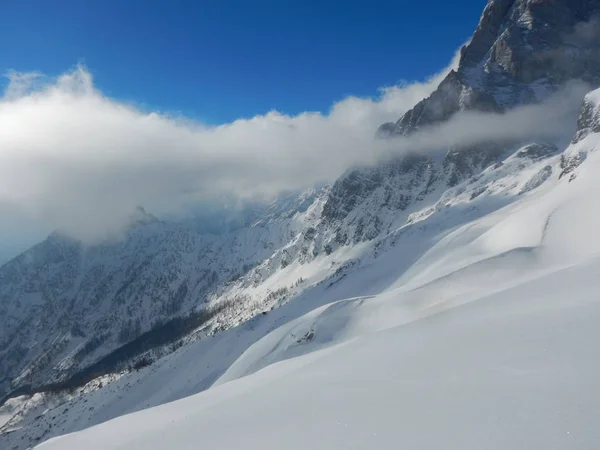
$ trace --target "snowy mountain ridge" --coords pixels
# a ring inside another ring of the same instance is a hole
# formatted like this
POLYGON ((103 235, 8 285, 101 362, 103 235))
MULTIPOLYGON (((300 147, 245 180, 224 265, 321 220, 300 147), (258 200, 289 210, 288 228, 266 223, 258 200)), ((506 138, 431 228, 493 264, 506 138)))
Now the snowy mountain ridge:
POLYGON ((599 409, 595 393, 597 368, 581 343, 593 338, 600 312, 594 281, 600 273, 600 245, 594 237, 600 219, 594 207, 600 187, 595 174, 600 166, 600 133, 592 131, 565 151, 532 160, 532 147, 524 147, 506 159, 501 167, 491 168, 480 179, 456 187, 456 192, 432 212, 421 211, 411 222, 377 242, 366 242, 359 261, 336 283, 334 279, 306 290, 295 300, 232 329, 182 347, 151 366, 125 374, 100 388, 91 385, 61 400, 17 399, 30 411, 8 423, 3 438, 8 447, 22 448, 55 435, 88 428, 83 432, 50 441, 41 448, 76 448, 84 443, 101 448, 119 448, 125 435, 132 445, 148 448, 194 448, 199 432, 206 445, 233 448, 243 444, 252 448, 304 448, 310 440, 316 448, 335 448, 350 439, 329 421, 347 423, 352 440, 359 448, 390 447, 397 438, 399 427, 408 446, 445 444, 451 448, 479 448, 484 441, 488 448, 589 448, 598 438, 593 418, 599 409), (575 178, 560 177, 562 156, 586 149, 589 157, 571 172, 575 178), (535 190, 522 189, 548 166, 551 174, 535 190), (90 428, 106 420, 153 406, 159 406, 90 428), (222 422, 239 429, 241 433, 223 433, 222 422), (350 291, 360 296, 330 301, 350 291), (498 432, 500 422, 504 431, 491 441, 484 437, 498 432), (488 189, 471 200, 484 182, 488 189), (439 430, 434 434, 423 432, 426 415, 427 429, 439 430), (302 416, 303 429, 291 424, 302 416), (449 414, 453 408, 460 408, 462 414, 449 414), (462 419, 472 425, 462 431, 462 419), (488 415, 497 419, 481 422, 488 415), (400 414, 403 421, 390 420, 400 414), (529 433, 532 426, 541 432, 529 433))
MULTIPOLYGON (((568 266, 583 266, 582 284, 592 279, 598 249, 592 237, 596 218, 592 214, 600 130, 600 91, 586 95, 572 142, 566 149, 560 142, 484 142, 465 148, 450 148, 436 154, 408 154, 372 167, 350 170, 331 186, 284 198, 253 213, 250 223, 214 236, 187 224, 162 222, 144 213, 122 240, 89 247, 55 234, 0 269, 0 393, 26 393, 0 407, 2 447, 21 449, 60 434, 77 431, 126 414, 206 391, 182 402, 199 411, 229 395, 236 396, 244 386, 275 379, 320 376, 302 370, 354 346, 380 333, 402 333, 401 326, 476 300, 520 288, 555 273, 564 278, 568 266), (185 334, 147 346, 156 336, 177 319, 193 320, 185 334), (58 392, 32 393, 91 369, 90 376, 58 392), (120 355, 115 364, 96 365, 120 355)), ((471 43, 463 49, 460 66, 433 93, 395 123, 381 125, 379 136, 405 136, 447 120, 460 111, 505 111, 522 104, 541 101, 574 78, 599 86, 599 40, 589 39, 599 1, 490 0, 471 43)), ((185 423, 188 409, 179 416, 167 405, 140 414, 155 422, 165 409, 185 423)), ((138 445, 153 434, 144 428, 134 436, 138 445)), ((276 441, 288 449, 293 431, 276 441)), ((214 445, 229 448, 217 436, 207 431, 214 445)), ((558 309, 567 307, 549 293, 558 309)), ((392 351, 382 342, 374 348, 392 351)), ((235 402, 244 412, 249 405, 235 402)), ((287 398, 295 408, 299 399, 287 398)), ((319 393, 322 386, 309 384, 319 393)), ((586 290, 581 297, 589 303, 586 290)))
POLYGON ((73 368, 84 366, 94 359, 150 329, 161 321, 190 311, 206 303, 217 288, 240 276, 259 261, 268 257, 303 225, 299 218, 274 216, 268 222, 217 236, 198 233, 192 227, 155 220, 139 222, 130 229, 123 240, 89 247, 57 235, 52 236, 0 269, 0 286, 2 290, 1 330, 3 378, 9 379, 18 372, 17 382, 26 379, 28 384, 50 381, 73 368))

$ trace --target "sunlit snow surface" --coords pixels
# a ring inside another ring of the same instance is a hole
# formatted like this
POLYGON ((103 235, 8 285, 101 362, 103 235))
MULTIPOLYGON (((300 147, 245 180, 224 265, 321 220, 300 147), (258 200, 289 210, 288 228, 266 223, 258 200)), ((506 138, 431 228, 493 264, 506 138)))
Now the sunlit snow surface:
MULTIPOLYGON (((514 203, 454 228, 439 239, 380 293, 323 305, 319 298, 299 298, 287 306, 289 315, 294 309, 304 315, 277 328, 277 310, 252 322, 246 330, 193 344, 168 357, 136 386, 116 392, 119 381, 89 396, 86 407, 101 409, 107 418, 172 399, 180 400, 137 412, 43 443, 40 449, 74 449, 368 449, 595 449, 600 441, 600 365, 597 344, 600 339, 600 205, 600 164, 598 134, 591 134, 576 145, 590 152, 572 182, 555 174, 539 188, 523 195, 514 203), (215 373, 209 390, 187 397, 209 378, 212 364, 215 373)), ((344 282, 348 291, 364 292, 364 284, 405 264, 400 246, 344 282)), ((75 412, 64 419, 76 423, 75 412)))

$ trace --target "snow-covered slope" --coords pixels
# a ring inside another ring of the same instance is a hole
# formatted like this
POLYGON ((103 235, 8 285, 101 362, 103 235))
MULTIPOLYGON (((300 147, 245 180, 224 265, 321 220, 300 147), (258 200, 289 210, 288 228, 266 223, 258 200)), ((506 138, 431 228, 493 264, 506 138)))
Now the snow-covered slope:
POLYGON ((595 448, 600 436, 597 428, 600 392, 597 384, 598 366, 589 343, 598 339, 597 322, 600 318, 595 283, 600 271, 597 261, 587 266, 578 266, 481 299, 478 303, 408 325, 370 334, 333 348, 276 364, 253 375, 185 399, 114 420, 85 431, 50 441, 40 448, 62 450, 86 448, 153 449, 238 448, 257 449, 418 448, 477 449, 546 449, 595 448), (575 283, 582 288, 573 291, 569 283, 575 283))
MULTIPOLYGON (((507 158, 526 143, 486 142, 464 148, 441 149, 437 155, 409 154, 373 167, 351 170, 329 187, 283 198, 268 207, 250 209, 247 215, 233 218, 233 225, 220 216, 212 227, 189 223, 164 223, 141 211, 123 240, 89 247, 55 234, 0 269, 0 396, 12 391, 19 395, 91 370, 124 345, 131 345, 145 333, 174 319, 197 313, 206 306, 220 313, 200 334, 210 334, 236 325, 297 295, 312 285, 336 275, 340 277, 364 263, 363 251, 370 252, 373 245, 393 246, 399 233, 415 233, 426 216, 450 205, 467 208, 467 214, 484 214, 470 211, 465 195, 474 200, 484 193, 493 197, 493 202, 483 202, 481 208, 492 210, 510 201, 514 191, 507 183, 513 178, 523 181, 531 169, 537 172, 520 187, 522 193, 536 188, 549 178, 553 167, 537 163, 559 150, 546 143, 536 143, 509 162, 507 158), (501 163, 509 163, 513 174, 498 167, 501 163), (214 235, 218 227, 228 231, 214 235)), ((540 101, 572 79, 582 79, 589 83, 600 83, 600 40, 594 38, 595 14, 600 11, 600 1, 490 0, 471 42, 463 50, 458 70, 451 72, 435 92, 394 123, 381 126, 382 135, 407 135, 445 120, 460 111, 501 111, 526 103, 540 101)), ((566 155, 562 173, 577 165, 581 155, 566 155)), ((135 362, 130 356, 116 369, 114 363, 97 372, 113 371, 135 362)), ((348 289, 333 300, 353 294, 348 289)), ((365 292, 378 291, 371 283, 365 292)))
MULTIPOLYGON (((407 223, 382 238, 348 249, 347 262, 323 282, 312 283, 328 274, 337 254, 319 256, 310 263, 284 269, 304 276, 309 287, 291 302, 225 332, 188 344, 148 367, 106 380, 67 394, 19 400, 24 413, 15 415, 5 426, 0 442, 8 448, 24 448, 53 436, 78 431, 116 417, 176 400, 181 401, 128 416, 54 442, 57 448, 78 448, 81 438, 102 448, 142 448, 151 442, 163 449, 168 436, 175 448, 193 448, 199 432, 209 447, 235 448, 241 445, 237 434, 223 432, 225 424, 242 431, 247 448, 299 448, 311 440, 316 448, 391 446, 401 430, 409 447, 446 445, 450 448, 534 448, 558 438, 553 448, 585 447, 599 437, 588 425, 598 407, 592 394, 598 372, 584 342, 594 342, 593 325, 599 311, 594 295, 600 264, 600 241, 594 237, 600 223, 596 202, 600 187, 595 174, 600 168, 600 137, 584 116, 592 112, 592 124, 600 113, 598 108, 583 107, 580 136, 565 152, 541 152, 529 145, 477 176, 453 188, 433 206, 412 214, 407 223), (565 157, 585 150, 588 157, 566 177, 561 175, 565 157), (539 431, 525 434, 525 423, 539 431), (498 437, 494 444, 483 440, 489 435, 498 437), (453 422, 441 423, 452 410, 453 422)), ((585 105, 595 105, 596 92, 587 97, 585 105)))
MULTIPOLYGON (((521 305, 536 288, 562 309, 561 284, 580 268, 582 288, 577 301, 586 302, 596 265, 595 208, 597 159, 600 93, 596 91, 586 97, 572 143, 567 149, 558 142, 487 142, 425 154, 408 154, 372 167, 350 170, 331 186, 282 197, 270 205, 253 208, 231 221, 219 216, 216 226, 162 222, 141 210, 123 239, 88 247, 55 234, 0 269, 0 395, 13 390, 15 398, 0 407, 0 447, 20 449, 61 434, 75 432, 123 415, 207 391, 183 403, 181 424, 213 403, 224 404, 222 412, 238 418, 247 408, 237 386, 251 386, 259 392, 267 392, 271 383, 293 390, 289 383, 303 383, 321 399, 343 369, 359 362, 367 367, 344 382, 359 392, 358 379, 384 377, 386 371, 450 369, 450 355, 436 366, 436 339, 447 340, 446 331, 432 331, 431 341, 421 342, 422 356, 399 336, 422 336, 439 318, 426 317, 474 300, 491 305, 488 314, 521 316, 521 305), (427 358, 423 366, 404 365, 402 359, 427 358), (320 363, 333 372, 318 375, 320 363), (353 360, 345 351, 367 358, 353 360)), ((381 126, 380 135, 409 135, 445 120, 460 111, 503 111, 525 103, 540 101, 573 78, 597 85, 600 81, 600 39, 590 39, 600 6, 599 0, 490 0, 471 42, 464 49, 458 70, 449 74, 436 91, 393 124, 381 126)), ((466 324, 483 319, 474 311, 469 319, 456 318, 451 332, 464 337, 455 350, 459 360, 480 354, 476 343, 481 326, 466 324)), ((515 344, 492 329, 480 339, 496 340, 498 352, 515 344)), ((293 418, 310 413, 299 404, 303 398, 285 395, 293 418)), ((264 417, 284 427, 274 431, 289 444, 295 437, 276 416, 264 417)), ((383 383, 376 395, 402 398, 406 390, 395 391, 383 383)), ((143 412, 156 429, 163 412, 143 412)), ((469 367, 485 380, 481 367, 469 364, 452 369, 460 372, 469 367)), ((484 307, 466 306, 446 314, 450 317, 484 307)), ((542 316, 538 319, 558 327, 560 318, 542 316)), ((323 412, 332 409, 305 392, 323 412)), ((526 308, 537 309, 535 297, 526 308)), ((446 388, 454 378, 440 380, 446 388)), ((131 440, 145 439, 134 431, 131 440)))
MULTIPOLYGON (((597 199, 600 192, 600 135, 592 129, 561 154, 539 164, 552 169, 543 186, 523 193, 526 176, 510 184, 517 198, 506 206, 474 216, 446 229, 424 230, 423 250, 418 257, 405 256, 398 246, 384 251, 393 258, 378 257, 346 282, 356 292, 375 272, 386 273, 391 260, 408 269, 396 272, 396 280, 374 296, 347 299, 317 307, 323 289, 303 298, 310 311, 272 331, 251 345, 250 330, 234 334, 223 333, 220 339, 231 341, 229 353, 217 342, 201 351, 200 342, 179 351, 155 369, 129 376, 106 387, 113 390, 120 382, 122 390, 82 397, 69 406, 75 413, 58 409, 45 413, 40 428, 47 427, 46 415, 68 422, 82 414, 83 405, 106 410, 120 402, 104 403, 109 396, 122 396, 122 405, 148 399, 154 404, 157 392, 182 388, 200 380, 198 367, 237 355, 220 366, 229 366, 205 392, 126 416, 43 444, 43 449, 112 448, 254 448, 258 449, 351 448, 545 449, 594 448, 600 439, 600 391, 597 381, 600 371, 593 344, 599 336, 600 304, 597 292, 600 269, 600 241, 596 236, 600 221, 597 199), (571 172, 576 177, 560 177, 563 157, 585 150, 587 159, 571 172), (250 345, 238 357, 239 346, 250 345), (201 361, 189 361, 194 352, 201 361), (218 354, 206 353, 218 347, 218 354)), ((285 319, 268 315, 249 327, 262 330, 285 319)), ((460 215, 465 211, 452 204, 449 215, 460 215)), ((300 314, 302 307, 296 300, 288 306, 300 314)), ((596 100, 598 91, 587 97, 587 105, 596 100)), ((484 195, 492 203, 495 191, 491 189, 484 195)), ((489 179, 500 183, 501 177, 489 175, 489 179)), ((422 221, 445 213, 438 211, 422 221)))

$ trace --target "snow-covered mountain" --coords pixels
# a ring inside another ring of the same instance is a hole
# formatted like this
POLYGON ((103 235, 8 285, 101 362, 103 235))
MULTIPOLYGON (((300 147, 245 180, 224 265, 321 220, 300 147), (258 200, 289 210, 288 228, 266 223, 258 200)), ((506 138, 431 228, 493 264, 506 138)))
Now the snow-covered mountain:
MULTIPOLYGON (((593 382, 597 369, 577 347, 594 339, 593 322, 600 310, 593 294, 599 262, 600 242, 593 237, 599 222, 594 199, 600 189, 593 172, 600 170, 600 91, 587 95, 579 116, 572 118, 576 134, 567 148, 560 142, 487 142, 425 154, 408 154, 373 167, 350 170, 331 186, 283 198, 251 213, 247 222, 216 235, 189 223, 162 222, 141 210, 123 239, 89 247, 55 234, 0 269, 0 392, 18 395, 0 408, 2 447, 19 449, 60 434, 77 431, 135 411, 176 400, 181 401, 129 416, 48 444, 49 448, 111 447, 156 448, 195 448, 197 435, 211 448, 338 448, 350 439, 358 449, 395 446, 394 431, 401 425, 408 447, 441 448, 544 448, 591 447, 600 437, 590 424, 598 409, 593 382), (569 403, 574 396, 547 396, 554 387, 576 395, 577 405, 569 403), (490 401, 500 404, 489 421, 481 419, 490 401), (498 420, 510 431, 490 443, 482 438, 499 433, 498 420), (526 422, 538 430, 553 429, 557 432, 521 433, 526 422), (452 433, 473 416, 471 432, 452 433), (481 302, 443 314, 439 313, 474 300, 481 302), (547 411, 563 411, 567 418, 561 422, 547 411), (478 400, 487 385, 488 403, 478 400), (419 401, 432 413, 427 422, 419 401), (560 330, 568 326, 572 333, 567 340, 560 330), (301 419, 303 433, 293 432, 301 419), (244 440, 229 432, 237 428, 244 440), (579 288, 568 291, 573 279, 579 288)), ((459 69, 451 72, 434 93, 394 123, 381 125, 379 137, 408 136, 444 121, 461 111, 506 111, 523 104, 540 102, 574 79, 600 86, 600 43, 597 17, 600 0, 490 0, 471 42, 462 51, 459 69)))
MULTIPOLYGON (((12 399, 0 412, 8 421, 1 439, 6 448, 23 448, 55 436, 86 429, 48 442, 40 448, 196 448, 199 442, 210 448, 346 448, 396 448, 400 443, 409 448, 593 448, 600 437, 596 424, 599 418, 598 365, 592 354, 600 312, 596 281, 600 272, 600 241, 595 237, 600 221, 596 202, 600 187, 596 174, 600 167, 600 135, 595 125, 600 119, 600 89, 587 96, 576 138, 565 151, 530 163, 531 146, 519 150, 475 181, 458 185, 451 201, 412 217, 411 222, 383 239, 365 243, 344 272, 310 288, 281 307, 209 338, 182 347, 151 366, 95 381, 76 391, 12 399), (586 158, 562 177, 565 159, 586 153, 586 158), (489 189, 473 199, 483 182, 489 189), (361 295, 332 301, 351 292, 361 295)), ((332 253, 319 263, 325 273, 327 264, 332 253)))
POLYGON ((312 203, 316 192, 310 191, 291 200, 287 199, 263 208, 259 222, 219 235, 201 233, 190 223, 183 224, 162 222, 140 210, 136 221, 123 239, 92 246, 85 246, 66 237, 54 234, 0 269, 0 294, 2 298, 0 309, 0 368, 3 380, 3 394, 11 387, 38 386, 62 380, 105 356, 113 350, 171 319, 205 307, 214 296, 224 297, 228 285, 265 259, 300 232, 311 217, 305 206, 312 203))

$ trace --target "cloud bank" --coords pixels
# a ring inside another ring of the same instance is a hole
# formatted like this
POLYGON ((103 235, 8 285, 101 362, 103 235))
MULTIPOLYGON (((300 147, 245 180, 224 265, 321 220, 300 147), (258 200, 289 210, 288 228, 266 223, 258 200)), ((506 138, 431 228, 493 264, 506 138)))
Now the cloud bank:
POLYGON ((94 87, 91 74, 81 65, 51 81, 37 73, 9 73, 9 83, 0 105, 0 216, 19 216, 86 241, 103 239, 117 232, 127 225, 136 206, 141 204, 155 214, 171 213, 201 201, 217 201, 221 198, 257 199, 273 196, 281 192, 309 187, 319 182, 333 180, 350 167, 372 164, 383 158, 407 151, 424 151, 488 139, 528 136, 533 128, 545 136, 555 136, 574 124, 564 118, 578 107, 584 92, 582 88, 574 88, 544 105, 525 108, 506 115, 463 115, 441 126, 402 140, 375 140, 375 131, 381 123, 396 120, 416 103, 431 93, 457 61, 456 56, 449 67, 425 82, 384 88, 376 99, 350 97, 334 104, 327 114, 307 112, 292 117, 275 111, 252 118, 212 127, 178 117, 144 111, 105 96, 94 87))

